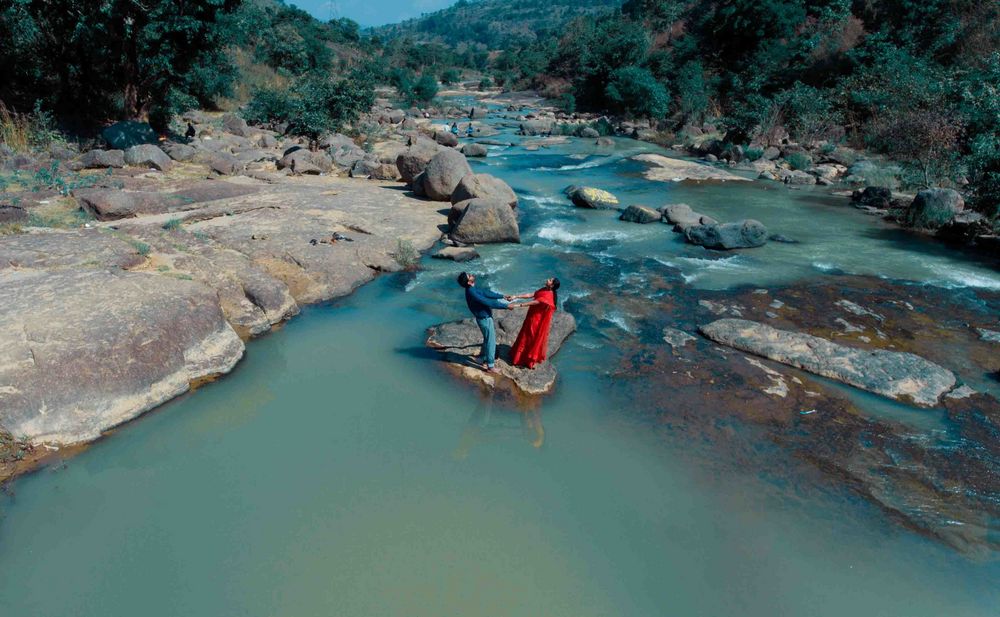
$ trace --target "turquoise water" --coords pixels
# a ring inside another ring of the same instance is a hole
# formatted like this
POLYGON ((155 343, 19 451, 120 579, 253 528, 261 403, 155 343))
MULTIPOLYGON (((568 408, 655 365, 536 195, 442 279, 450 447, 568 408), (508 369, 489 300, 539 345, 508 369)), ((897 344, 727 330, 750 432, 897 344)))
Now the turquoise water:
MULTIPOLYGON (((246 358, 231 375, 122 428, 75 457, 18 480, 0 503, 0 614, 16 616, 313 616, 317 615, 498 616, 979 616, 1000 614, 1000 561, 973 561, 899 526, 870 504, 770 445, 759 456, 787 472, 779 477, 743 463, 724 444, 692 442, 636 412, 636 405, 609 374, 618 344, 641 327, 629 304, 596 307, 603 320, 586 319, 557 358, 561 378, 555 393, 529 410, 457 380, 422 346, 425 327, 465 315, 453 278, 462 265, 426 260, 422 273, 386 276, 339 303, 309 309, 281 330, 250 344, 246 358)), ((712 288, 822 277, 831 269, 878 274, 949 286, 1000 282, 990 265, 944 253, 933 245, 896 234, 822 196, 760 186, 692 187, 646 183, 628 161, 578 170, 530 171, 590 161, 571 157, 590 147, 579 143, 536 153, 494 150, 480 165, 505 178, 522 194, 523 245, 482 248, 484 259, 473 267, 500 290, 529 291, 550 271, 568 281, 562 295, 567 303, 587 303, 586 286, 604 286, 642 295, 635 263, 674 263, 689 285, 712 288), (683 201, 720 218, 751 215, 803 244, 770 246, 721 260, 681 243, 662 225, 625 225, 608 213, 569 209, 559 193, 565 184, 583 182, 610 189, 631 204, 683 201)), ((623 141, 617 154, 651 147, 623 141)), ((905 410, 886 404, 881 413, 905 415, 905 410)))

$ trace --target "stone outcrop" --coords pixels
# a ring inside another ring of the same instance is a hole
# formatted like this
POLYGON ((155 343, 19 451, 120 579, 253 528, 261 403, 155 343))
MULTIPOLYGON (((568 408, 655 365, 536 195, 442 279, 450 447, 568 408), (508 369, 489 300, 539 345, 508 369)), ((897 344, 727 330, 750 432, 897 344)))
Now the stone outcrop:
POLYGON ((477 143, 467 143, 461 148, 461 152, 468 157, 486 157, 488 152, 487 147, 484 145, 477 143))
POLYGON ((567 193, 572 203, 576 206, 581 208, 596 209, 617 209, 619 202, 618 198, 609 192, 604 190, 590 187, 573 187, 567 189, 567 193))
POLYGON ((718 167, 697 162, 663 156, 658 154, 639 154, 631 159, 648 164, 649 168, 642 174, 649 180, 665 182, 698 181, 713 181, 717 182, 740 181, 748 181, 749 179, 732 173, 718 167))
POLYGON ((90 150, 82 155, 79 161, 83 168, 90 169, 117 168, 124 167, 125 163, 124 154, 123 150, 90 150))
POLYGON ((526 315, 526 309, 517 309, 510 311, 495 311, 497 341, 497 367, 499 375, 487 373, 474 365, 474 361, 480 350, 483 337, 473 319, 467 319, 442 324, 429 328, 426 345, 443 353, 444 361, 464 378, 480 382, 492 387, 498 386, 502 378, 509 380, 523 394, 538 395, 550 392, 555 385, 557 373, 551 361, 566 340, 576 329, 576 322, 572 314, 558 310, 553 317, 548 344, 548 360, 532 369, 514 367, 507 362, 510 347, 514 342, 526 315))
POLYGON ((461 180, 467 175, 472 173, 465 156, 456 150, 450 149, 445 149, 434 155, 428 163, 424 171, 423 188, 427 197, 436 201, 449 201, 454 190, 461 180))
POLYGON ((34 443, 70 444, 96 439, 102 432, 186 391, 194 380, 229 371, 243 354, 243 343, 222 316, 214 290, 200 284, 157 275, 94 269, 57 271, 9 271, 0 275, 0 292, 5 300, 5 319, 0 331, 0 425, 19 438, 34 443))
POLYGON ((142 144, 128 148, 124 153, 124 160, 127 165, 132 166, 141 166, 154 168, 160 171, 169 171, 174 163, 167 154, 157 146, 152 144, 142 144))
POLYGON ((725 250, 760 247, 768 242, 768 232, 765 226, 756 220, 747 219, 739 222, 691 226, 684 229, 684 234, 687 241, 710 249, 725 250))
POLYGON ((430 161, 441 149, 439 145, 428 140, 418 138, 411 144, 407 150, 399 154, 396 159, 396 164, 403 182, 410 184, 424 171, 430 161))
POLYGON ((506 182, 488 174, 470 174, 462 178, 456 186, 450 198, 453 204, 476 198, 492 199, 506 203, 512 208, 518 207, 518 198, 514 191, 506 182))
POLYGON ((618 218, 623 221, 644 224, 659 222, 662 218, 661 212, 645 206, 637 205, 629 205, 618 218))
POLYGON ((951 189, 936 188, 923 190, 918 193, 904 215, 903 221, 906 226, 922 229, 938 229, 952 220, 956 215, 964 210, 964 200, 958 192, 951 189))
POLYGON ((776 329, 761 323, 740 319, 721 319, 700 327, 700 332, 713 341, 845 383, 887 397, 922 406, 933 406, 939 403, 940 397, 954 388, 957 379, 953 373, 919 356, 909 353, 880 350, 867 350, 839 345, 828 340, 807 334, 776 329))
POLYGON ((458 209, 461 213, 452 228, 450 234, 451 238, 459 242, 467 244, 512 242, 516 243, 520 242, 519 228, 515 214, 508 204, 496 200, 476 198, 454 205, 453 210, 458 209))
POLYGON ((681 232, 690 227, 702 225, 713 225, 719 223, 714 219, 706 215, 696 212, 687 204, 679 203, 665 206, 662 210, 663 218, 663 222, 672 224, 674 227, 674 231, 681 232))

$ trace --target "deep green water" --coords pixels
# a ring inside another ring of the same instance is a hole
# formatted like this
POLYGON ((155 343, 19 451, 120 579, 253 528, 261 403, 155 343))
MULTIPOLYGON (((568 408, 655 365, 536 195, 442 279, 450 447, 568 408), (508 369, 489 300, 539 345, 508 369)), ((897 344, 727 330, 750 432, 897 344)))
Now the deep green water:
MULTIPOLYGON (((235 373, 130 424, 65 463, 19 479, 0 503, 0 615, 21 617, 312 616, 814 616, 983 616, 1000 614, 1000 560, 973 561, 897 525, 876 508, 779 452, 762 454, 790 471, 780 479, 734 460, 724 444, 689 443, 637 414, 627 392, 607 374, 615 348, 641 328, 625 305, 587 306, 603 319, 585 319, 556 360, 561 373, 557 392, 529 411, 454 379, 422 346, 426 326, 465 315, 453 280, 461 265, 427 260, 420 274, 386 276, 339 303, 309 309, 281 330, 252 343, 235 373)), ((495 149, 477 166, 506 179, 522 194, 522 246, 485 247, 483 261, 470 265, 499 290, 530 291, 551 271, 564 279, 563 300, 572 307, 586 305, 585 282, 642 296, 636 263, 654 261, 692 285, 713 288, 816 278, 835 271, 875 274, 944 286, 1000 286, 1000 275, 988 265, 890 230, 826 196, 762 185, 691 187, 646 182, 623 154, 652 147, 623 140, 607 161, 583 143, 534 152, 495 149), (625 225, 609 213, 572 210, 558 192, 568 183, 587 183, 614 191, 628 203, 686 202, 721 219, 751 216, 803 244, 776 245, 720 259, 681 242, 662 225, 625 225)), ((876 413, 906 415, 908 409, 860 396, 876 413)))

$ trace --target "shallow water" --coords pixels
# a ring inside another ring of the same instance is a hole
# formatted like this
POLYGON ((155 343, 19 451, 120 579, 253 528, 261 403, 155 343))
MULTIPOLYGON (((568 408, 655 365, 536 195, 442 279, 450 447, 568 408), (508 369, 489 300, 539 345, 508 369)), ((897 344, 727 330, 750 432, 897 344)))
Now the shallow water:
MULTIPOLYGON (((725 444, 688 442, 640 414, 608 372, 619 340, 642 336, 642 324, 622 306, 601 306, 602 320, 581 319, 581 330, 556 357, 561 377, 556 393, 529 410, 452 378, 422 345, 425 327, 465 315, 453 278, 463 265, 426 260, 424 272, 387 276, 332 306, 313 307, 279 331, 254 342, 233 374, 118 430, 75 458, 18 480, 0 504, 0 607, 4 616, 328 615, 493 616, 807 615, 974 616, 999 614, 1000 561, 973 561, 895 524, 883 512, 770 445, 761 445, 761 457, 790 472, 779 475, 732 460, 725 444)), ((975 280, 1000 281, 994 269, 873 225, 863 214, 808 193, 758 186, 690 187, 641 181, 628 161, 574 171, 528 171, 588 161, 570 157, 588 146, 577 143, 535 154, 512 148, 477 164, 506 179, 522 194, 523 245, 483 248, 484 260, 470 266, 502 290, 527 291, 552 270, 569 282, 561 293, 565 303, 587 302, 574 280, 630 290, 643 287, 634 263, 650 259, 675 265, 691 285, 717 289, 739 283, 762 284, 823 276, 826 267, 948 285, 975 280), (681 243, 661 225, 625 225, 608 212, 583 212, 567 207, 559 191, 567 184, 584 182, 614 191, 631 203, 683 202, 723 219, 749 215, 803 244, 777 245, 722 259, 681 243), (573 253, 597 255, 596 267, 574 270, 573 253)), ((905 420, 907 408, 857 394, 876 413, 905 420)), ((616 154, 652 147, 625 141, 616 154)), ((935 418, 923 413, 916 426, 934 429, 935 418)))

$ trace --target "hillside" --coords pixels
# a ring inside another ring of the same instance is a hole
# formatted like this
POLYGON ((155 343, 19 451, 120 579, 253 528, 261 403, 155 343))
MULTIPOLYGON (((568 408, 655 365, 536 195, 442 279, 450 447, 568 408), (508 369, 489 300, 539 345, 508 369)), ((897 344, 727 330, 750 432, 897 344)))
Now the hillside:
POLYGON ((380 37, 389 39, 407 37, 422 41, 431 41, 457 46, 463 43, 478 43, 492 49, 498 49, 513 45, 525 44, 545 38, 577 17, 601 13, 621 5, 620 0, 489 0, 468 1, 461 0, 451 7, 396 24, 375 28, 371 32, 380 37))

